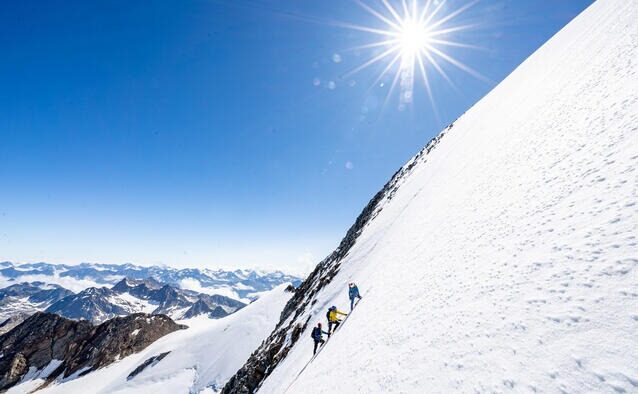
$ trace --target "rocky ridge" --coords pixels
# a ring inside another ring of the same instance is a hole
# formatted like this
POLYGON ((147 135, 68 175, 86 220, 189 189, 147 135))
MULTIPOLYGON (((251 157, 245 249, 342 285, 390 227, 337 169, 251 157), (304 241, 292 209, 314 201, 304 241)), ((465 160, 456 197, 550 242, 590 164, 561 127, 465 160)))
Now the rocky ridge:
POLYGON ((24 380, 41 379, 43 386, 56 379, 80 376, 96 369, 101 368, 129 355, 140 351, 161 337, 170 333, 188 327, 176 323, 164 315, 135 314, 120 318, 114 318, 96 326, 86 321, 75 321, 50 313, 37 312, 12 330, 0 336, 0 392, 5 390, 24 380))

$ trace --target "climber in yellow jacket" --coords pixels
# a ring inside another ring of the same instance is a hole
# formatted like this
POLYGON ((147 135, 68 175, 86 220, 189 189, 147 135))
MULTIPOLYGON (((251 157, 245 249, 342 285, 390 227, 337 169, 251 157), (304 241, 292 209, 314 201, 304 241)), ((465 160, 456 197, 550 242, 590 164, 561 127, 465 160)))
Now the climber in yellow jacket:
POLYGON ((328 322, 328 335, 335 331, 341 322, 340 318, 339 320, 339 315, 343 316, 347 316, 347 314, 338 310, 337 310, 336 306, 331 306, 333 307, 330 307, 326 315, 328 322), (333 324, 334 326, 334 331, 332 328, 333 324))

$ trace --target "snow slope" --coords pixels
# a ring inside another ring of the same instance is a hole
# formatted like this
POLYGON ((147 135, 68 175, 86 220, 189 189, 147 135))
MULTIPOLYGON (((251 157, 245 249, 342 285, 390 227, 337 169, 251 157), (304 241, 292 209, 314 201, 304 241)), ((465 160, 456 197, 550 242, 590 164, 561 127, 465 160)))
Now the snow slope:
POLYGON ((586 392, 609 393, 638 392, 638 1, 599 0, 536 52, 509 77, 458 120, 434 150, 422 158, 404 179, 393 198, 385 201, 379 214, 369 222, 343 261, 336 277, 317 296, 316 302, 297 319, 303 323, 310 313, 311 318, 299 341, 261 386, 259 393, 353 393, 586 392), (309 367, 299 374, 312 355, 311 327, 324 319, 324 308, 332 304, 347 308, 347 282, 357 281, 364 297, 356 310, 309 367))
MULTIPOLYGON (((91 388, 91 393, 196 393, 221 387, 226 381, 243 363, 264 338, 271 332, 279 318, 281 310, 292 294, 284 290, 287 285, 282 285, 269 292, 265 293, 256 301, 237 312, 222 319, 212 320, 204 316, 180 322, 189 325, 189 329, 176 332, 163 337, 140 353, 127 357, 110 366, 91 373, 83 377, 50 387, 40 392, 45 393, 86 393, 87 387, 91 388), (127 380, 127 376, 147 359, 170 351, 168 355, 152 367, 148 367, 132 379, 127 380)), ((21 389, 17 386, 16 393, 21 389)))

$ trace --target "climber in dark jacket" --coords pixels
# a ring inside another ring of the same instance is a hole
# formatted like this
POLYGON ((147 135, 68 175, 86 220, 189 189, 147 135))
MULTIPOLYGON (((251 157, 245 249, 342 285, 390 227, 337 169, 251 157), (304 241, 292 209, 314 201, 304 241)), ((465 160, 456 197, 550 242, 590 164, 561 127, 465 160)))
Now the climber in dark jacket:
POLYGON ((362 297, 360 296, 358 288, 355 283, 350 283, 349 286, 349 297, 350 301, 351 311, 353 310, 355 298, 361 299, 362 297))
POLYGON ((322 326, 321 323, 318 323, 317 327, 313 328, 312 333, 311 335, 314 341, 314 346, 313 355, 316 354, 317 349, 320 344, 322 345, 326 342, 323 339, 323 334, 329 335, 328 333, 322 330, 322 326))

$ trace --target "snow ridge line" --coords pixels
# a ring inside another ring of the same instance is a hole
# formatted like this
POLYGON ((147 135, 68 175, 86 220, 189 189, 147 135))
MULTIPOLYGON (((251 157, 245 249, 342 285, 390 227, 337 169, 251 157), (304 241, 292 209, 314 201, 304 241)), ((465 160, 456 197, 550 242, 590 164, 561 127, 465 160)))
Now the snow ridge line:
POLYGON ((356 242, 363 229, 379 214, 387 202, 392 199, 400 187, 419 164, 426 162, 429 154, 452 128, 454 122, 444 129, 393 175, 380 191, 371 199, 350 228, 338 246, 331 254, 321 261, 304 282, 296 289, 293 297, 289 300, 281 314, 280 320, 273 332, 252 354, 241 369, 228 381, 222 390, 222 394, 251 393, 258 391, 262 383, 285 357, 308 327, 308 322, 314 316, 310 313, 303 315, 309 305, 314 305, 317 295, 338 274, 342 262, 356 242))

